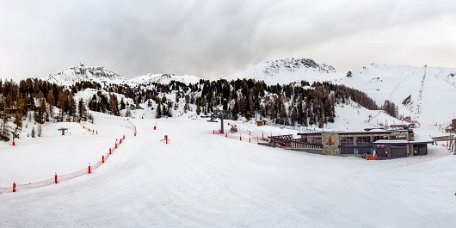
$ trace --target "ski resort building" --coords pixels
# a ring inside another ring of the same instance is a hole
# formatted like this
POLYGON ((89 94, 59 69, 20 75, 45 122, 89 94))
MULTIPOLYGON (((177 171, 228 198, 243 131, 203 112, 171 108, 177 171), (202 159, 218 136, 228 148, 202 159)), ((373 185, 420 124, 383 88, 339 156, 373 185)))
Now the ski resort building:
POLYGON ((299 138, 293 138, 292 135, 276 136, 270 137, 269 145, 281 147, 293 150, 297 150, 327 155, 349 155, 372 156, 379 159, 387 159, 427 154, 427 145, 433 141, 420 141, 414 140, 414 135, 413 130, 389 130, 375 129, 377 130, 345 132, 324 132, 298 133, 299 138))

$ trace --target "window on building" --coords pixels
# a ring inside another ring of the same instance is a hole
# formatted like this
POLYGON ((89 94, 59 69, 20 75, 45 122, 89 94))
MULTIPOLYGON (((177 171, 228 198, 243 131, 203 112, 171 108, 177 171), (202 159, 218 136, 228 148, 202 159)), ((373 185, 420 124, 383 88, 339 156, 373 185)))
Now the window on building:
POLYGON ((357 145, 369 145, 370 143, 370 138, 369 136, 366 136, 362 137, 357 137, 356 141, 357 145))
POLYGON ((310 137, 309 139, 309 143, 312 144, 322 144, 322 140, 321 137, 310 137))
POLYGON ((352 148, 340 148, 340 153, 343 154, 354 154, 354 149, 352 148))
POLYGON ((343 146, 352 146, 354 145, 354 141, 353 137, 341 137, 340 140, 340 145, 343 146))
POLYGON ((358 148, 358 153, 361 154, 371 154, 372 153, 372 149, 370 148, 358 148))
POLYGON ((388 139, 388 137, 386 136, 374 136, 373 138, 373 142, 378 141, 376 140, 381 140, 388 139))

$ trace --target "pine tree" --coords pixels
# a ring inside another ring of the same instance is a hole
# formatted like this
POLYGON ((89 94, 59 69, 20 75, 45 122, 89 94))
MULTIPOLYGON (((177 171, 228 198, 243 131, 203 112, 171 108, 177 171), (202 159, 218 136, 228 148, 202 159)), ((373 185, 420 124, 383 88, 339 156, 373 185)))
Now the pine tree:
POLYGON ((50 105, 54 105, 56 104, 55 102, 55 98, 52 90, 49 90, 48 94, 47 95, 46 100, 50 105))
MULTIPOLYGON (((68 110, 68 114, 73 117, 76 116, 76 102, 73 97, 73 96, 70 95, 68 98, 69 109, 68 110)), ((84 108, 85 110, 85 105, 84 108)))
POLYGON ((17 112, 14 117, 14 122, 12 122, 16 125, 16 129, 21 129, 23 125, 22 120, 22 115, 18 112, 17 112))
POLYGON ((81 120, 85 120, 86 118, 87 112, 83 99, 81 98, 78 103, 78 111, 79 117, 81 120))
POLYGON ((2 118, 1 126, 1 130, 0 135, 3 140, 8 141, 9 141, 10 132, 10 128, 8 124, 8 120, 9 118, 5 113, 2 118))
POLYGON ((238 101, 236 99, 233 106, 233 107, 231 111, 231 113, 234 119, 237 119, 238 117, 239 111, 238 107, 239 107, 238 101))
POLYGON ((159 102, 156 109, 156 118, 158 119, 162 117, 162 112, 161 103, 159 102))
POLYGON ((323 118, 319 118, 318 122, 318 126, 319 128, 323 128, 324 126, 324 119, 323 118))
POLYGON ((304 110, 303 113, 301 121, 302 121, 302 125, 307 127, 309 125, 308 123, 308 119, 307 110, 304 110))
POLYGON ((92 125, 94 122, 94 118, 92 114, 88 113, 87 117, 90 123, 91 121, 92 125))
POLYGON ((36 135, 35 131, 35 127, 32 128, 31 137, 34 138, 35 138, 35 133, 36 135))
POLYGON ((46 109, 46 102, 44 98, 40 98, 39 103, 38 111, 35 116, 35 120, 36 122, 41 124, 44 123, 47 107, 46 109))
POLYGON ((119 109, 118 105, 117 96, 115 95, 110 95, 110 101, 111 113, 114 115, 119 116, 119 109))
POLYGON ((298 119, 297 115, 297 111, 296 107, 293 107, 291 114, 290 121, 291 121, 291 125, 293 125, 293 127, 298 119))
POLYGON ((289 121, 287 121, 288 117, 286 111, 285 104, 284 104, 282 99, 280 99, 280 104, 279 104, 280 109, 279 114, 280 119, 279 122, 283 124, 285 124, 289 121))
POLYGON ((237 105, 238 103, 238 108, 239 112, 241 115, 242 116, 246 117, 247 115, 246 101, 244 97, 240 97, 238 100, 237 105))
POLYGON ((199 115, 200 115, 201 111, 201 108, 199 104, 198 103, 196 110, 196 114, 199 115))
POLYGON ((249 119, 253 117, 255 111, 254 108, 255 104, 253 100, 253 92, 254 91, 250 90, 248 95, 248 99, 246 101, 246 118, 249 119))
POLYGON ((303 116, 303 105, 301 97, 300 96, 297 100, 297 108, 296 106, 297 111, 296 116, 298 124, 302 124, 303 120, 302 122, 303 116))
POLYGON ((121 98, 120 106, 120 110, 122 110, 126 108, 126 106, 123 98, 121 98))

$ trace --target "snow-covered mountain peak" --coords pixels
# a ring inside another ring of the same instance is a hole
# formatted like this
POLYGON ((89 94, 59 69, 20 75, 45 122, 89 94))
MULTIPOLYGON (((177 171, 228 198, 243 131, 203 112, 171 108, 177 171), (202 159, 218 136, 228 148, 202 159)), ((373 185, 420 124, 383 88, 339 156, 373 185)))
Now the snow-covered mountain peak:
POLYGON ((330 80, 341 76, 332 65, 320 64, 311 59, 301 58, 282 58, 284 59, 270 60, 262 62, 251 68, 227 78, 228 80, 243 79, 243 78, 250 79, 262 80, 269 84, 274 84, 278 83, 280 84, 293 82, 302 80, 311 81, 321 81, 330 80))
POLYGON ((130 84, 136 84, 136 85, 140 84, 145 85, 153 83, 164 84, 168 84, 172 81, 182 82, 180 83, 188 84, 192 83, 193 84, 199 82, 200 78, 196 76, 192 75, 185 75, 167 74, 163 74, 151 73, 146 75, 136 77, 128 80, 129 85, 130 84))
POLYGON ((186 84, 197 83, 200 79, 199 77, 192 75, 160 74, 156 73, 152 73, 128 79, 112 71, 106 69, 102 66, 86 66, 80 63, 80 65, 67 68, 56 72, 43 79, 60 85, 69 86, 74 85, 75 83, 84 81, 95 82, 102 85, 117 84, 128 84, 133 86, 140 85, 148 85, 153 83, 164 84, 168 84, 172 81, 178 81, 186 84))
POLYGON ((271 60, 264 62, 264 72, 266 75, 273 76, 278 74, 283 71, 293 72, 298 71, 305 68, 310 69, 321 72, 330 73, 334 73, 336 72, 335 68, 329 65, 316 63, 313 59, 297 58, 283 58, 285 59, 271 60))
POLYGON ((81 65, 71 67, 58 71, 53 74, 49 75, 46 79, 47 81, 62 85, 68 86, 78 82, 85 81, 89 81, 99 83, 103 85, 106 84, 121 84, 125 82, 126 78, 123 77, 111 71, 106 69, 102 66, 86 66, 83 64, 79 64, 81 65))

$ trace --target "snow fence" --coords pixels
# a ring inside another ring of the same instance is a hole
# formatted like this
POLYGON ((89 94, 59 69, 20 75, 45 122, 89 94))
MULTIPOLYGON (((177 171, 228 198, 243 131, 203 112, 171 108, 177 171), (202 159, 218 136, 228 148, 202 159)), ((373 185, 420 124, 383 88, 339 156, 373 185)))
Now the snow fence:
POLYGON ((225 128, 224 133, 222 133, 218 130, 213 130, 212 133, 218 135, 222 136, 226 138, 235 139, 240 141, 252 143, 256 142, 256 143, 269 141, 267 136, 264 132, 256 130, 257 129, 251 129, 237 125, 234 125, 237 130, 238 131, 234 132, 230 131, 229 127, 231 127, 232 123, 228 123, 228 129, 225 128))
MULTIPOLYGON (((88 166, 76 171, 70 173, 62 174, 55 173, 55 175, 48 179, 33 182, 24 184, 19 184, 14 182, 10 187, 0 187, 0 194, 9 193, 31 189, 41 188, 42 187, 57 184, 64 181, 76 178, 84 175, 88 175, 103 165, 120 146, 126 139, 126 137, 124 134, 120 139, 116 139, 113 147, 108 149, 106 153, 101 155, 99 160, 93 164, 90 162, 88 166)), ((83 128, 94 134, 98 134, 98 130, 88 128, 81 124, 83 128)), ((137 133, 136 130, 136 126, 128 120, 127 120, 134 130, 134 137, 137 133)))

